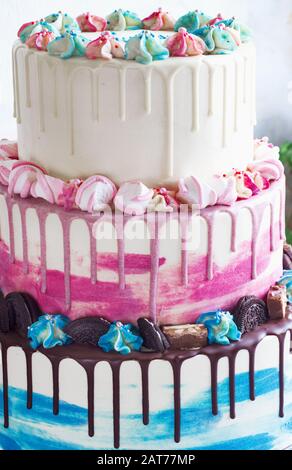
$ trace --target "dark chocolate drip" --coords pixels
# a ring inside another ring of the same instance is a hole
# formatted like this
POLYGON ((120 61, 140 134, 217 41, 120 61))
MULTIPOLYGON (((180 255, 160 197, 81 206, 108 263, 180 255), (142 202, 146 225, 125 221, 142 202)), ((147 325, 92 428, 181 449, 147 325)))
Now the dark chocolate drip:
POLYGON ((116 361, 111 364, 113 383, 113 423, 114 445, 115 450, 120 447, 120 373, 121 361, 116 361))
POLYGON ((255 350, 256 348, 254 347, 249 350, 249 396, 251 401, 254 401, 255 399, 255 350))
MULTIPOLYGON (((149 383, 148 374, 149 366, 152 360, 166 360, 172 365, 174 380, 174 438, 176 442, 180 442, 181 426, 181 397, 180 393, 181 367, 185 360, 200 355, 204 355, 209 359, 211 367, 212 409, 213 414, 218 414, 217 391, 217 367, 219 359, 227 357, 229 365, 230 416, 235 418, 235 363, 238 352, 246 349, 249 353, 250 400, 254 399, 254 358, 257 345, 267 336, 277 336, 279 344, 279 415, 284 416, 284 354, 285 338, 288 331, 292 332, 292 318, 282 320, 271 321, 244 335, 241 340, 226 346, 212 345, 197 350, 185 351, 178 351, 168 350, 163 353, 149 352, 150 353, 134 352, 121 358, 119 354, 115 352, 106 353, 95 346, 74 344, 47 350, 42 347, 37 350, 48 358, 52 364, 53 369, 54 407, 54 412, 57 412, 59 405, 59 363, 65 359, 73 359, 83 367, 87 374, 88 390, 88 430, 89 436, 94 436, 94 370, 97 363, 104 361, 111 365, 113 381, 113 417, 114 445, 117 449, 120 444, 120 366, 125 361, 137 361, 140 365, 142 373, 143 407, 143 421, 146 425, 149 421, 149 383)), ((3 391, 4 415, 4 426, 9 427, 7 350, 11 347, 21 347, 26 355, 28 377, 27 381, 28 405, 32 402, 31 357, 33 353, 27 340, 14 333, 4 334, 0 333, 0 341, 2 352, 3 391)))
POLYGON ((142 378, 142 404, 143 422, 144 426, 149 424, 149 369, 150 361, 145 361, 147 362, 140 363, 142 378))
POLYGON ((236 355, 232 355, 228 357, 229 363, 229 390, 230 410, 230 417, 231 419, 235 419, 235 365, 236 355))
POLYGON ((25 352, 26 362, 27 383, 27 409, 32 409, 33 401, 33 389, 32 370, 32 356, 33 352, 29 350, 27 350, 23 352, 25 352))
POLYGON ((88 391, 87 395, 88 399, 88 433, 89 437, 93 437, 95 432, 94 425, 94 413, 95 409, 94 404, 94 372, 96 363, 92 363, 94 364, 85 365, 87 366, 85 368, 83 364, 81 364, 85 369, 87 377, 87 383, 88 391))
POLYGON ((217 416, 218 412, 218 392, 217 394, 218 386, 218 362, 217 358, 214 358, 214 360, 210 362, 211 368, 211 394, 212 410, 212 414, 217 416))
POLYGON ((170 361, 172 366, 173 371, 174 385, 174 440, 177 444, 180 442, 181 428, 181 368, 183 361, 180 357, 170 361))
POLYGON ((53 360, 52 362, 51 360, 52 369, 53 389, 53 414, 58 416, 59 412, 59 370, 60 360, 53 360))
POLYGON ((278 336, 279 346, 279 417, 284 417, 284 353, 285 337, 285 333, 282 333, 282 334, 278 336))
POLYGON ((8 385, 9 387, 8 380, 8 373, 7 352, 7 346, 2 344, 1 348, 2 352, 2 363, 3 385, 3 401, 4 423, 4 427, 7 428, 9 427, 9 394, 8 385))

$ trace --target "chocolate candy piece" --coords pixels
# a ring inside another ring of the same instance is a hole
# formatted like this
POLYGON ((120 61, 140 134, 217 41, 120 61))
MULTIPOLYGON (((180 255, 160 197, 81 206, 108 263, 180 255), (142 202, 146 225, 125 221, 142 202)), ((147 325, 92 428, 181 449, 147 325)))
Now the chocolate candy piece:
POLYGON ((253 330, 258 326, 268 321, 268 314, 266 305, 264 301, 254 296, 245 296, 239 300, 234 312, 234 321, 241 332, 243 334, 253 330))
POLYGON ((143 347, 156 352, 163 352, 167 349, 169 349, 170 345, 167 339, 163 333, 157 325, 148 318, 139 318, 137 321, 140 333, 143 339, 143 347))
POLYGON ((3 333, 7 333, 14 330, 14 325, 15 327, 14 321, 14 317, 11 313, 8 308, 7 303, 1 290, 0 291, 0 331, 3 333))
POLYGON ((94 317, 84 317, 71 322, 64 328, 64 332, 68 335, 73 339, 75 343, 82 344, 91 344, 96 346, 101 336, 105 335, 108 331, 111 324, 106 320, 102 318, 94 317))
POLYGON ((166 326, 163 327, 163 332, 166 336, 170 344, 171 349, 182 350, 188 350, 201 348, 208 345, 208 330, 204 325, 200 324, 184 324, 186 325, 166 326))
POLYGON ((283 249, 283 269, 286 270, 292 270, 292 246, 286 243, 285 242, 283 249))
POLYGON ((29 294, 25 294, 14 292, 7 295, 5 300, 9 311, 9 315, 15 319, 15 329, 19 335, 25 338, 27 337, 27 333, 28 327, 32 325, 38 318, 40 313, 41 313, 39 308, 36 303, 29 294))
POLYGON ((286 317, 287 299, 286 286, 275 285, 270 288, 267 298, 267 302, 268 310, 270 318, 274 320, 278 319, 282 319, 286 317))

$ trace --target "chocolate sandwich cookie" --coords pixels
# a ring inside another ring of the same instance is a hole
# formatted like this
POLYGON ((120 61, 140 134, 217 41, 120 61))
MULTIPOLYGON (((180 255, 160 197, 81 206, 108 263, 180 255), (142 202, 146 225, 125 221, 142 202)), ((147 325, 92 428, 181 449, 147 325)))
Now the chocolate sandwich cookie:
POLYGON ((167 349, 169 349, 170 345, 165 335, 156 324, 147 318, 139 318, 137 321, 140 333, 143 339, 143 346, 148 349, 157 352, 163 352, 167 349))
POLYGON ((0 291, 0 331, 3 333, 7 333, 14 330, 15 326, 14 315, 11 315, 11 312, 9 311, 7 303, 3 294, 1 290, 0 291))
POLYGON ((101 336, 105 335, 108 331, 110 327, 111 323, 102 318, 96 317, 85 317, 83 318, 77 319, 71 322, 64 328, 64 332, 72 338, 75 343, 82 344, 90 344, 96 346, 101 336))
POLYGON ((15 331, 21 336, 26 338, 28 329, 32 324, 36 322, 41 313, 40 309, 36 302, 29 294, 16 292, 12 292, 6 296, 6 302, 10 316, 14 318, 15 324, 15 331))
POLYGON ((241 333, 243 334, 253 330, 258 326, 263 324, 268 321, 268 314, 267 307, 264 301, 254 296, 244 296, 239 300, 237 305, 233 314, 233 319, 241 333))
POLYGON ((286 243, 285 242, 283 249, 283 269, 286 270, 292 270, 292 246, 286 243))

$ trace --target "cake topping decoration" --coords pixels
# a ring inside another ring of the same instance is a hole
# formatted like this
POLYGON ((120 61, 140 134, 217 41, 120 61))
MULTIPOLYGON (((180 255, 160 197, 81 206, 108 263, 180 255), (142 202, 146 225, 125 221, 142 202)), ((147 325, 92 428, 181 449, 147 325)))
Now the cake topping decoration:
POLYGON ((175 20, 168 12, 164 12, 160 7, 159 9, 147 17, 142 20, 143 26, 146 30, 147 29, 155 31, 163 30, 170 31, 174 29, 175 20))
POLYGON ((232 35, 226 28, 223 24, 218 24, 220 25, 212 26, 206 25, 201 28, 196 30, 195 34, 204 40, 208 52, 215 54, 226 54, 236 50, 238 46, 232 35))
POLYGON ((221 205, 225 205, 229 206, 235 203, 238 197, 236 185, 236 180, 233 175, 229 176, 225 175, 226 176, 221 176, 215 175, 209 183, 212 188, 215 192, 217 196, 216 204, 221 205))
POLYGON ((94 60, 99 58, 104 59, 120 58, 120 59, 124 58, 124 45, 123 41, 120 41, 108 32, 103 33, 96 39, 87 44, 86 51, 86 55, 88 59, 94 60))
POLYGON ((5 185, 3 186, 8 186, 9 182, 10 174, 14 165, 15 165, 15 161, 14 161, 10 159, 5 159, 7 160, 0 160, 0 184, 5 185))
POLYGON ((285 286, 277 285, 273 285, 270 289, 267 296, 267 303, 269 315, 270 319, 274 320, 286 318, 287 299, 287 294, 285 286))
POLYGON ((36 173, 36 180, 32 184, 30 191, 30 195, 35 198, 41 198, 52 204, 58 204, 60 196, 63 194, 64 182, 61 180, 42 173, 36 173))
POLYGON ((125 10, 120 9, 116 10, 112 13, 106 18, 107 22, 107 29, 111 31, 116 31, 133 30, 142 29, 143 25, 136 13, 125 10))
POLYGON ((201 13, 197 10, 189 12, 188 13, 180 17, 176 22, 174 26, 174 30, 177 31, 182 27, 186 29, 189 33, 194 34, 196 30, 208 23, 213 18, 210 16, 206 15, 202 12, 201 13))
POLYGON ((110 323, 106 320, 102 318, 92 317, 86 317, 78 319, 71 322, 64 328, 64 332, 73 339, 74 342, 80 344, 90 344, 96 347, 101 336, 105 335, 108 331, 110 327, 110 323))
POLYGON ((70 337, 63 331, 68 324, 70 320, 66 316, 62 315, 42 315, 38 320, 29 327, 28 332, 28 337, 31 341, 30 342, 32 349, 36 349, 40 346, 42 346, 46 349, 52 348, 56 346, 63 346, 71 343, 72 341, 70 337))
POLYGON ((233 317, 229 312, 225 312, 218 310, 218 311, 201 314, 196 321, 196 324, 202 324, 207 328, 208 332, 208 340, 209 344, 218 343, 216 344, 226 345, 230 344, 230 340, 234 341, 238 341, 241 337, 241 333, 238 329, 234 321, 233 322, 233 317))
POLYGON ((175 193, 167 190, 166 188, 159 188, 154 190, 154 195, 147 208, 148 213, 149 212, 173 212, 173 211, 178 209, 179 205, 176 199, 175 198, 175 193))
POLYGON ((178 350, 189 350, 201 348, 207 346, 208 342, 208 330, 204 325, 200 324, 185 324, 187 325, 163 326, 163 332, 169 342, 171 349, 178 350))
POLYGON ((212 206, 216 204, 217 200, 217 195, 215 191, 208 184, 198 180, 195 176, 191 176, 186 178, 181 178, 178 185, 179 189, 178 193, 176 195, 177 199, 184 203, 188 204, 190 206, 196 206, 197 209, 202 209, 208 206, 212 206))
POLYGON ((113 200, 116 194, 117 190, 115 186, 108 178, 101 176, 96 175, 89 178, 82 183, 78 188, 75 200, 76 204, 81 210, 86 211, 91 213, 101 211, 105 209, 113 200))
POLYGON ((115 351, 123 355, 126 355, 133 351, 139 351, 143 343, 143 340, 136 329, 130 324, 125 325, 120 322, 115 322, 111 324, 108 332, 105 335, 101 336, 98 342, 98 346, 105 352, 115 351))
POLYGON ((54 13, 49 15, 44 19, 45 23, 51 24, 54 28, 55 28, 62 34, 66 32, 74 30, 75 32, 80 31, 77 21, 67 13, 62 13, 60 10, 58 13, 54 13))
POLYGON ((86 38, 76 32, 70 31, 71 32, 66 32, 49 43, 47 47, 49 55, 53 55, 58 56, 62 59, 68 59, 73 56, 84 56, 86 52, 86 47, 90 41, 86 38))
POLYGON ((286 243, 284 243, 283 250, 283 269, 286 270, 292 270, 292 246, 286 243))
POLYGON ((8 193, 11 195, 15 194, 19 194, 22 198, 26 198, 31 195, 31 189, 34 184, 37 180, 37 176, 40 174, 45 174, 45 170, 40 167, 32 162, 27 162, 23 161, 14 163, 13 167, 10 173, 9 178, 8 193))
POLYGON ((5 334, 9 333, 10 331, 14 331, 15 327, 15 319, 12 311, 8 309, 8 306, 2 291, 0 289, 0 332, 4 333, 5 334))
POLYGON ((178 57, 191 56, 202 55, 206 50, 206 46, 203 40, 199 37, 189 33, 187 31, 185 28, 181 27, 178 32, 173 35, 167 39, 166 44, 171 56, 178 57))
POLYGON ((22 337, 26 338, 28 329, 34 322, 36 322, 41 314, 41 311, 35 300, 27 293, 12 292, 6 296, 5 300, 7 307, 9 311, 9 316, 11 320, 13 317, 14 330, 22 337))
POLYGON ((125 58, 128 60, 135 60, 140 63, 145 65, 150 64, 152 61, 168 59, 169 55, 169 51, 153 33, 144 31, 136 36, 130 38, 126 43, 125 48, 125 58))
POLYGON ((77 19, 78 24, 80 28, 81 32, 92 32, 105 31, 107 27, 107 21, 103 18, 92 14, 88 12, 78 16, 77 19))
POLYGON ((53 41, 56 37, 54 33, 49 31, 41 31, 43 32, 35 33, 32 35, 27 39, 26 44, 29 48, 33 48, 37 49, 41 51, 47 51, 48 44, 53 41))
POLYGON ((289 302, 291 305, 292 301, 292 270, 284 270, 283 275, 279 281, 278 280, 278 284, 281 286, 285 286, 286 287, 288 303, 289 302))
POLYGON ((254 296, 246 296, 241 298, 238 302, 234 312, 234 320, 241 333, 243 334, 253 330, 258 326, 267 322, 268 320, 268 314, 266 305, 264 301, 254 296))
POLYGON ((141 215, 145 213, 150 202, 154 194, 154 190, 147 188, 142 182, 136 181, 124 183, 119 189, 115 197, 114 202, 115 207, 126 214, 131 215, 141 215))
POLYGON ((268 160, 273 159, 278 160, 280 155, 280 150, 278 146, 274 146, 273 144, 269 142, 269 138, 267 137, 262 137, 264 138, 254 140, 254 159, 257 160, 268 160))
POLYGON ((0 141, 0 160, 9 158, 14 159, 18 159, 18 145, 16 141, 12 141, 5 139, 4 139, 0 141))
POLYGON ((63 189, 61 194, 59 195, 57 203, 65 208, 65 210, 71 210, 74 206, 75 208, 75 201, 77 192, 79 187, 82 183, 82 181, 78 179, 73 179, 63 185, 63 189))
POLYGON ((284 169, 283 165, 280 160, 272 158, 265 160, 256 160, 249 164, 248 167, 249 170, 254 173, 255 172, 259 173, 261 177, 265 178, 268 181, 277 181, 282 177, 284 173, 284 169))
POLYGON ((166 337, 159 327, 159 326, 147 318, 139 318, 137 321, 140 333, 143 339, 143 347, 156 352, 163 352, 168 349, 169 349, 170 345, 166 337))

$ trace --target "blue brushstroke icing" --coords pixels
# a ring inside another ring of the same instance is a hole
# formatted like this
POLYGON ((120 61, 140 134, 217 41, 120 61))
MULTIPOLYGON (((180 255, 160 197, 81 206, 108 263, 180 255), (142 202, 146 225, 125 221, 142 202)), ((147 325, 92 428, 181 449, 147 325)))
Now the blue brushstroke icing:
MULTIPOLYGON (((152 449, 175 449, 179 448, 187 450, 206 449, 237 449, 241 450, 256 449, 270 449, 284 445, 291 438, 292 418, 292 394, 286 398, 285 418, 278 419, 278 368, 259 370, 255 375, 257 404, 253 405, 248 399, 249 381, 248 372, 236 375, 236 398, 238 418, 229 422, 229 407, 228 378, 218 383, 219 415, 214 417, 211 412, 211 398, 209 389, 196 394, 186 402, 182 402, 181 426, 182 440, 179 446, 173 442, 173 425, 174 421, 173 408, 150 413, 150 426, 143 426, 140 413, 134 414, 121 414, 121 448, 152 449), (265 406, 265 414, 252 421, 252 406, 265 406), (252 426, 246 426, 246 415, 251 417, 252 426)), ((0 447, 6 450, 31 449, 65 450, 78 449, 112 449, 112 412, 96 411, 96 437, 89 438, 87 432, 87 409, 60 401, 60 415, 54 416, 52 412, 52 398, 37 394, 33 394, 33 410, 26 410, 26 391, 10 387, 9 394, 10 428, 6 429, 0 426, 0 447)), ((292 390, 292 380, 286 377, 286 391, 292 390)), ((0 387, 0 412, 3 404, 3 391, 0 387)))

